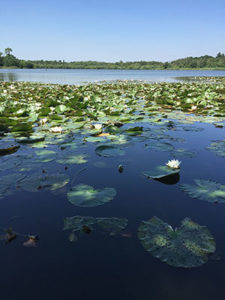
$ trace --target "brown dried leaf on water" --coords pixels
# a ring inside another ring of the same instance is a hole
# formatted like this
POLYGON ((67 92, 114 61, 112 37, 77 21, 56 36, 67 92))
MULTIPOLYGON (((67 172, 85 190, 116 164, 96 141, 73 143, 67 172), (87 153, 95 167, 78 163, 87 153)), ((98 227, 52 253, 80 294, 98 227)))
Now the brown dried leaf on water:
POLYGON ((4 230, 6 233, 5 238, 7 242, 11 242, 12 240, 16 239, 17 236, 15 232, 14 233, 12 228, 8 228, 4 230))
POLYGON ((100 137, 110 136, 110 134, 108 133, 101 133, 95 136, 100 137))
POLYGON ((23 243, 23 246, 28 247, 36 247, 37 245, 37 241, 38 243, 39 238, 38 236, 30 235, 29 237, 28 235, 28 240, 23 243))
POLYGON ((90 234, 92 230, 91 229, 89 226, 85 225, 83 225, 82 230, 84 233, 90 234))
POLYGON ((12 240, 16 239, 17 235, 16 234, 12 232, 13 233, 7 233, 6 236, 7 242, 11 242, 12 240))

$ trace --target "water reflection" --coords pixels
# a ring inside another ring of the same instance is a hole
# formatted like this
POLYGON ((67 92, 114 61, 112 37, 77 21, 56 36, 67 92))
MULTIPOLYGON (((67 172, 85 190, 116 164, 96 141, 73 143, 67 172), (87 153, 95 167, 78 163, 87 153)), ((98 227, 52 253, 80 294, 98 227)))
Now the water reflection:
POLYGON ((17 75, 18 74, 10 72, 8 73, 0 73, 0 81, 8 81, 13 82, 11 81, 16 81, 18 80, 17 75))
POLYGON ((165 184, 171 185, 176 184, 180 181, 180 177, 179 173, 177 174, 176 174, 168 176, 158 179, 155 179, 158 181, 165 184))

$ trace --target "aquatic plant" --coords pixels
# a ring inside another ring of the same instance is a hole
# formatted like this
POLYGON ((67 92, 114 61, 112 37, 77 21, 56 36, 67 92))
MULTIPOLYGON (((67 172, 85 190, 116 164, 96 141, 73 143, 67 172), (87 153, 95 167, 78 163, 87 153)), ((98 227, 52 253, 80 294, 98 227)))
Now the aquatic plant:
POLYGON ((178 267, 189 268, 201 266, 208 261, 208 255, 214 253, 216 249, 215 242, 213 237, 205 226, 202 226, 194 222, 188 218, 183 219, 180 227, 174 229, 168 224, 155 216, 147 221, 142 221, 138 229, 138 236, 145 250, 151 253, 152 256, 155 257, 171 266, 178 267))

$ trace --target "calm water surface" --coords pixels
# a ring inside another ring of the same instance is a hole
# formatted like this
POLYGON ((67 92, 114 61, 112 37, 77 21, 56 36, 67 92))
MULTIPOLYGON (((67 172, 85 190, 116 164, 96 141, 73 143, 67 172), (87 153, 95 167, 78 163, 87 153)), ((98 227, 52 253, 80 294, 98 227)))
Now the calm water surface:
MULTIPOLYGON (((200 132, 186 131, 180 129, 176 131, 171 130, 166 133, 186 140, 182 142, 170 142, 176 148, 185 148, 196 152, 196 156, 192 158, 183 157, 179 181, 171 185, 148 179, 142 175, 142 171, 147 170, 172 158, 172 154, 167 152, 153 151, 145 147, 146 140, 135 143, 125 148, 126 155, 121 157, 107 158, 97 156, 95 152, 95 145, 91 144, 81 152, 89 155, 88 163, 84 165, 71 165, 66 172, 72 177, 76 176, 81 169, 86 168, 77 178, 76 183, 83 183, 91 185, 97 188, 110 187, 116 188, 118 194, 111 202, 104 205, 92 208, 81 208, 74 206, 67 200, 66 190, 62 189, 53 194, 46 191, 40 191, 33 193, 19 191, 15 194, 1 199, 0 204, 0 225, 6 228, 11 227, 21 233, 39 234, 40 240, 36 248, 25 248, 21 237, 6 245, 2 242, 0 250, 1 254, 1 267, 0 278, 2 299, 105 299, 111 300, 118 299, 125 299, 196 300, 223 300, 225 293, 224 277, 225 271, 225 204, 214 204, 190 198, 179 189, 179 183, 193 183, 193 179, 197 178, 210 179, 224 184, 225 159, 217 156, 204 148, 214 139, 224 139, 224 129, 215 128, 212 124, 194 124, 204 130, 200 132), (211 259, 203 266, 190 269, 172 267, 153 257, 145 251, 137 237, 137 228, 142 220, 147 220, 155 215, 175 227, 179 227, 181 219, 188 217, 202 225, 206 225, 215 238, 217 246, 216 259, 211 259), (100 231, 94 231, 90 234, 82 234, 76 243, 68 240, 69 231, 63 231, 64 218, 76 215, 102 217, 124 217, 128 219, 127 237, 119 235, 110 236, 100 231), (125 167, 124 172, 119 174, 117 167, 121 162, 125 167), (106 167, 95 167, 94 162, 104 162, 106 167)), ((65 170, 63 165, 60 170, 54 168, 54 162, 40 168, 49 168, 55 172, 65 170)))
POLYGON ((41 69, 29 70, 25 69, 23 70, 17 69, 13 70, 5 69, 0 69, 0 81, 29 81, 47 83, 70 84, 81 84, 87 82, 93 82, 107 80, 105 81, 116 80, 144 80, 152 82, 157 82, 164 81, 171 82, 176 81, 175 77, 192 76, 225 76, 225 71, 208 71, 204 70, 198 71, 182 71, 172 70, 174 71, 166 70, 80 70, 50 69, 41 69))

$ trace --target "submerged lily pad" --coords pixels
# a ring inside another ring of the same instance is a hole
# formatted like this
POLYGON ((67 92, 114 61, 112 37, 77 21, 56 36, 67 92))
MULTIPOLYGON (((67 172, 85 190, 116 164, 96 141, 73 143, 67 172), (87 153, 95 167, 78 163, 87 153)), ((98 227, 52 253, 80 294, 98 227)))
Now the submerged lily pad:
POLYGON ((150 143, 145 145, 147 148, 154 151, 158 151, 169 152, 174 150, 174 148, 171 144, 162 142, 157 142, 153 141, 150 143))
POLYGON ((37 154, 38 158, 37 157, 36 161, 43 162, 50 162, 56 159, 56 153, 55 151, 47 150, 39 150, 34 152, 37 154))
POLYGON ((105 231, 111 233, 117 234, 121 231, 125 229, 129 221, 125 218, 109 217, 100 217, 96 218, 87 216, 74 216, 72 217, 66 217, 64 220, 64 230, 72 230, 72 232, 82 232, 84 226, 88 226, 92 230, 94 226, 98 226, 105 231))
POLYGON ((196 154, 195 152, 191 151, 181 148, 179 149, 175 149, 171 154, 175 157, 186 157, 193 158, 196 154))
POLYGON ((219 141, 215 141, 209 145, 206 149, 210 150, 211 151, 216 153, 216 155, 223 157, 225 157, 225 140, 217 140, 219 141))
POLYGON ((36 192, 40 190, 49 190, 53 191, 59 189, 63 187, 67 184, 69 183, 69 178, 64 174, 42 174, 44 175, 33 176, 29 178, 27 178, 21 181, 17 187, 30 192, 36 192))
POLYGON ((1 177, 0 186, 0 199, 8 195, 11 195, 13 192, 13 190, 12 190, 15 185, 16 184, 22 180, 25 176, 21 174, 8 174, 10 175, 3 176, 1 177))
POLYGON ((79 155, 69 155, 59 159, 60 160, 57 160, 58 163, 63 164, 83 164, 87 162, 86 157, 88 156, 86 155, 81 154, 79 155))
POLYGON ((121 156, 125 154, 125 151, 119 148, 112 145, 101 145, 97 147, 96 147, 95 151, 99 156, 108 157, 121 156))
POLYGON ((98 189, 96 190, 91 186, 83 184, 80 184, 73 187, 72 190, 67 193, 67 197, 69 201, 70 202, 76 206, 85 207, 93 207, 105 204, 106 203, 111 201, 116 195, 116 190, 113 188, 108 188, 98 189))
POLYGON ((195 198, 213 203, 225 203, 225 185, 222 185, 213 181, 201 179, 195 179, 195 185, 188 184, 184 184, 180 185, 181 190, 187 193, 190 197, 195 198))
POLYGON ((176 169, 170 168, 166 166, 161 165, 156 167, 152 170, 148 171, 143 171, 143 175, 144 175, 149 178, 156 179, 160 179, 169 176, 177 174, 180 172, 180 169, 176 169))
POLYGON ((205 226, 202 226, 194 222, 190 218, 185 218, 181 223, 181 227, 173 229, 170 225, 164 222, 160 218, 154 217, 147 221, 142 221, 138 229, 138 236, 145 250, 151 253, 151 255, 172 266, 177 267, 189 268, 201 266, 208 261, 208 255, 215 252, 215 242, 213 237, 205 226))

